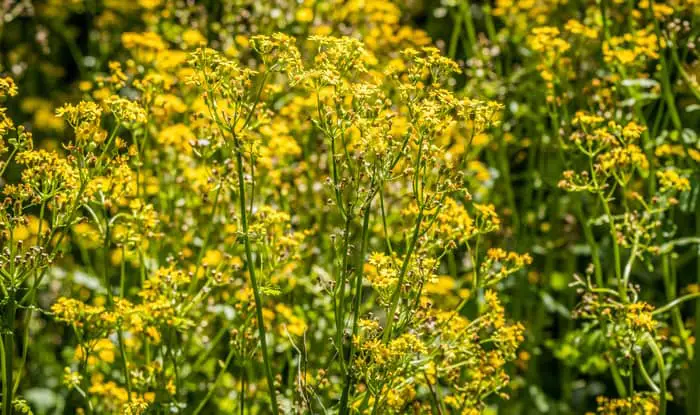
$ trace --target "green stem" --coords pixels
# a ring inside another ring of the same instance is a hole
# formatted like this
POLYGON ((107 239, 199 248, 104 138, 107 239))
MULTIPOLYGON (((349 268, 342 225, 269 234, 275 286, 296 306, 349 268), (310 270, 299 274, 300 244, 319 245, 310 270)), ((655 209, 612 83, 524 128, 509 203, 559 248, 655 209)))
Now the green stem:
MULTIPOLYGON (((3 380, 2 385, 2 395, 3 397, 8 395, 7 388, 7 383, 5 379, 6 368, 5 370, 6 362, 5 347, 4 342, 4 338, 0 337, 0 377, 1 375, 3 380)), ((3 409, 3 415, 4 415, 4 407, 3 409)))
POLYGON ((696 298, 700 297, 700 291, 695 293, 691 293, 681 297, 679 297, 665 305, 653 311, 651 315, 657 315, 668 311, 672 309, 682 303, 696 298))
POLYGON ((583 230, 585 238, 591 250, 592 262, 593 260, 596 283, 599 288, 604 288, 604 282, 602 268, 599 255, 598 246, 590 226, 584 215, 581 205, 577 203, 575 209, 576 209, 576 213, 583 230))
POLYGON ((507 144, 504 136, 501 133, 501 139, 498 148, 498 158, 500 166, 500 170, 503 177, 503 182, 505 186, 506 196, 511 212, 511 216, 512 228, 515 235, 518 235, 520 230, 520 221, 515 196, 512 185, 512 181, 510 171, 510 164, 508 160, 507 148, 507 144))
MULTIPOLYGON (((109 278, 109 261, 110 229, 110 221, 107 216, 108 214, 106 208, 104 212, 105 218, 103 252, 103 277, 108 296, 108 303, 112 306, 114 303, 111 285, 109 278)), ((117 332, 120 354, 122 362, 122 367, 127 388, 128 401, 131 402, 131 395, 132 390, 130 377, 122 330, 118 327, 117 332)), ((120 291, 124 289, 123 284, 124 274, 123 269, 120 276, 120 291)), ((122 256, 122 264, 124 260, 122 256)), ((123 297, 123 292, 121 294, 123 297)))
POLYGON ((648 344, 654 355, 657 362, 659 373, 660 383, 659 381, 660 393, 660 398, 659 415, 665 415, 666 413, 667 401, 666 394, 666 383, 665 366, 663 356, 661 351, 658 345, 651 335, 647 334, 646 339, 648 344))
POLYGON ((240 390, 239 399, 240 415, 244 415, 245 411, 246 393, 246 380, 245 371, 241 371, 242 378, 241 381, 241 386, 240 390))
POLYGON ((14 346, 14 333, 13 329, 16 309, 15 299, 12 295, 8 300, 6 315, 6 328, 7 332, 3 334, 4 350, 4 354, 3 393, 3 415, 12 415, 13 411, 12 407, 13 395, 13 368, 14 346))
POLYGON ((30 308, 26 308, 26 314, 24 320, 22 340, 23 349, 20 357, 20 361, 17 369, 18 375, 15 380, 13 388, 13 394, 17 393, 25 366, 28 353, 29 337, 29 326, 31 321, 33 310, 30 308))
POLYGON ((204 353, 200 354, 199 356, 193 365, 194 368, 199 368, 205 361, 210 355, 216 346, 226 333, 229 329, 224 325, 217 333, 214 337, 209 344, 209 346, 204 353))
MULTIPOLYGON (((28 307, 24 318, 23 327, 22 343, 23 347, 17 372, 18 372, 13 388, 13 394, 16 394, 18 390, 28 355, 29 337, 29 329, 32 317, 33 311, 32 307, 28 307)), ((43 232, 42 232, 47 202, 45 200, 41 205, 40 209, 38 230, 37 235, 39 246, 43 246, 44 242, 42 236, 43 232)), ((36 291, 33 291, 29 304, 31 305, 35 303, 36 291)), ((35 273, 35 280, 39 277, 35 273)))
POLYGON ((217 388, 223 377, 223 375, 226 371, 234 355, 235 348, 231 348, 213 384, 209 387, 209 391, 194 411, 192 415, 198 415, 205 406, 217 388))
POLYGON ((401 290, 411 257, 416 245, 424 213, 425 204, 422 204, 419 212, 411 241, 403 261, 402 267, 397 281, 397 285, 394 290, 391 300, 391 305, 389 309, 389 312, 386 317, 387 323, 383 336, 383 343, 387 344, 391 338, 391 332, 395 315, 399 300, 401 290))
POLYGON ((654 28, 657 39, 657 46, 659 50, 659 54, 662 71, 662 89, 664 98, 668 107, 668 108, 674 128, 679 131, 682 129, 682 123, 677 109, 675 104, 675 100, 671 83, 668 62, 665 55, 665 51, 661 44, 662 36, 658 21, 654 18, 653 9, 654 1, 650 0, 648 3, 648 14, 654 25, 654 28))
POLYGON ((697 100, 700 100, 700 90, 696 88, 692 80, 688 74, 683 67, 679 59, 676 49, 672 47, 670 48, 672 60, 674 61, 681 77, 685 83, 688 89, 690 90, 697 100))
POLYGON ((609 32, 607 18, 607 14, 605 0, 598 0, 600 10, 603 29, 604 40, 605 39, 609 39, 609 32))
POLYGON ((637 354, 636 359, 636 361, 638 365, 643 378, 645 381, 649 386, 655 393, 659 393, 660 391, 659 387, 655 384, 649 375, 647 371, 641 358, 641 354, 637 354))
MULTIPOLYGON (((627 287, 629 282, 629 278, 631 274, 637 254, 638 244, 638 237, 635 237, 630 253, 627 264, 625 266, 622 281, 622 286, 627 287)), ((624 299, 626 297, 623 295, 620 296, 624 299)))
POLYGON ((126 293, 126 259, 125 261, 126 254, 126 250, 125 245, 122 245, 121 249, 121 253, 120 276, 120 297, 124 298, 126 293))
POLYGON ((471 4, 469 0, 465 0, 459 3, 459 6, 462 13, 466 29, 467 36, 468 40, 467 50, 473 54, 477 46, 477 41, 475 28, 471 11, 471 4))
POLYGON ((123 336, 123 333, 120 327, 117 332, 120 352, 127 389, 127 393, 128 401, 131 402, 132 388, 129 370, 128 367, 128 363, 123 336))
MULTIPOLYGON (((676 277, 670 261, 670 253, 667 253, 662 256, 662 263, 663 277, 667 300, 669 304, 673 304, 676 298, 676 277)), ((673 306, 669 308, 672 314, 673 325, 685 347, 685 351, 688 356, 692 355, 692 348, 687 339, 687 332, 679 309, 673 306)))
MULTIPOLYGON (((617 231, 613 216, 609 207, 607 199, 602 190, 598 190, 597 194, 601 200, 604 211, 609 223, 610 229, 611 241, 613 248, 615 275, 618 283, 618 287, 621 297, 624 302, 628 302, 627 291, 627 287, 624 282, 622 276, 620 253, 619 245, 617 239, 617 231)), ((589 160, 591 173, 595 187, 599 189, 596 177, 596 169, 594 168, 592 159, 589 160)))
POLYGON ((336 280, 336 285, 338 292, 337 296, 338 296, 335 313, 336 325, 336 338, 338 350, 340 356, 341 370, 345 373, 345 362, 343 356, 343 340, 345 325, 344 313, 345 309, 345 288, 347 273, 349 252, 349 243, 350 233, 351 217, 348 213, 345 220, 343 243, 342 247, 343 251, 342 268, 336 280))
POLYGON ((348 405, 351 387, 353 382, 353 375, 351 372, 354 353, 354 344, 353 340, 357 334, 362 294, 362 285, 364 265, 368 241, 368 233, 370 214, 370 205, 373 197, 371 197, 364 208, 363 221, 363 225, 361 233, 361 246, 360 255, 358 259, 357 274, 355 282, 355 288, 353 312, 353 316, 352 333, 348 358, 346 366, 345 383, 341 398, 339 414, 344 415, 349 413, 348 405))
POLYGON ((384 201, 383 192, 381 191, 379 192, 380 202, 380 211, 382 218, 383 229, 388 251, 390 256, 393 257, 393 249, 391 244, 391 240, 390 236, 388 232, 388 228, 386 218, 386 211, 384 205, 384 201))
POLYGON ((0 176, 3 176, 5 171, 10 164, 13 157, 18 151, 19 147, 14 147, 12 151, 9 156, 0 169, 0 176))
POLYGON ((194 294, 197 284, 199 270, 202 264, 202 261, 208 247, 210 240, 214 221, 216 220, 216 214, 220 198, 221 189, 223 186, 219 183, 216 191, 210 220, 207 223, 207 228, 204 240, 200 249, 197 259, 194 273, 189 289, 190 294, 194 294))
POLYGON ((620 374, 619 369, 614 361, 612 361, 610 366, 612 377, 619 395, 626 398, 627 394, 626 388, 620 374))
MULTIPOLYGON (((696 341, 694 351, 693 373, 690 393, 688 396, 694 397, 691 403, 694 408, 693 415, 700 415, 700 323, 700 303, 697 303, 695 310, 695 337, 696 341)), ((695 222, 696 236, 700 235, 700 209, 696 209, 695 222)), ((698 256, 696 273, 697 283, 700 284, 700 256, 698 256)), ((676 301, 681 302, 687 296, 676 299, 676 301)), ((700 293, 697 293, 700 297, 700 293)))
POLYGON ((236 154, 239 188, 239 203, 247 269, 251 280, 256 308, 257 323, 265 370, 270 396, 272 411, 274 415, 278 415, 278 411, 275 387, 267 350, 266 332, 262 310, 263 306, 258 283, 255 274, 255 269, 248 229, 248 224, 246 210, 245 187, 243 167, 243 157, 238 139, 234 133, 234 143, 236 150, 236 154))
POLYGON ((454 59, 456 54, 456 50, 462 26, 462 21, 463 17, 461 13, 457 13, 454 24, 451 36, 449 45, 448 56, 452 59, 454 59))

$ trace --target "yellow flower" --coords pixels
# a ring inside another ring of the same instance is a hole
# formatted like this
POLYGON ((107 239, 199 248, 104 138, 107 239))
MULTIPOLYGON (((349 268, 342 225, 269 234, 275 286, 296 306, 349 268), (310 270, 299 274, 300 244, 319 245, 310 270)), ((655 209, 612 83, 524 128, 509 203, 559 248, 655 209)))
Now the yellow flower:
POLYGON ((198 30, 194 29, 188 29, 182 33, 182 39, 185 45, 189 48, 202 46, 202 45, 206 44, 206 38, 198 30))
POLYGON ((219 250, 211 249, 207 250, 202 260, 202 262, 212 267, 216 267, 222 262, 223 258, 223 254, 219 250))
POLYGON ((146 63, 152 61, 159 52, 167 48, 166 44, 158 34, 151 32, 142 33, 128 32, 124 32, 121 37, 122 43, 126 50, 130 51, 137 61, 146 63))
POLYGON ((667 169, 662 171, 657 171, 657 176, 661 185, 661 189, 664 191, 676 191, 680 192, 689 191, 691 188, 690 181, 685 177, 679 175, 677 171, 673 169, 667 169))
MULTIPOLYGON (((89 365, 95 365, 100 362, 110 364, 114 362, 116 357, 116 351, 115 346, 110 339, 99 339, 88 344, 87 349, 87 361, 89 365)), ((86 356, 86 349, 79 345, 75 350, 74 359, 77 361, 82 361, 86 356)))
POLYGON ((180 123, 166 127, 158 134, 157 139, 160 144, 171 147, 174 151, 188 155, 192 153, 192 143, 195 139, 193 132, 185 125, 180 123))
POLYGON ((452 292, 456 285, 454 279, 449 276, 440 276, 425 285, 425 289, 426 293, 433 294, 440 296, 449 296, 452 292))
POLYGON ((0 78, 0 97, 5 96, 13 96, 17 95, 18 91, 17 87, 13 79, 9 77, 0 78))
POLYGON ((312 9, 308 7, 302 7, 297 10, 295 14, 295 18, 298 22, 303 23, 308 23, 312 21, 314 17, 313 13, 313 9, 312 9))

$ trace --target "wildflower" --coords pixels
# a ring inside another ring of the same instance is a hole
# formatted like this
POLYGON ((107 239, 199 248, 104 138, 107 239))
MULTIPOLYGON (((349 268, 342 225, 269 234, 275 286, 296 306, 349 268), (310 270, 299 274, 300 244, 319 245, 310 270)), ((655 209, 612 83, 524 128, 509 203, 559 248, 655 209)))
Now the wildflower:
POLYGON ((364 73, 367 69, 365 65, 367 57, 366 52, 361 42, 356 39, 348 37, 344 37, 338 38, 326 36, 312 36, 308 39, 317 45, 318 49, 318 53, 315 58, 314 65, 315 69, 309 74, 319 74, 326 84, 333 84, 336 82, 333 77, 345 74, 352 70, 364 73))
POLYGON ((121 35, 121 40, 126 50, 129 50, 139 62, 151 62, 158 52, 165 50, 167 47, 164 41, 158 34, 151 32, 142 33, 126 32, 121 35))
POLYGON ((588 39, 596 39, 599 37, 598 30, 595 28, 587 26, 578 21, 579 20, 571 19, 566 22, 565 29, 571 33, 581 35, 588 39))
POLYGON ((265 64, 272 70, 284 71, 289 73, 293 76, 300 74, 302 69, 301 56, 295 44, 294 38, 281 33, 276 33, 270 36, 255 36, 250 39, 252 48, 258 52, 262 57, 265 64))
POLYGON ((105 141, 106 137, 106 132, 100 128, 102 110, 96 103, 92 102, 81 101, 76 105, 66 104, 56 110, 56 115, 65 119, 75 132, 77 142, 80 143, 94 142, 99 144, 105 141))
POLYGON ((651 414, 658 413, 659 407, 658 399, 655 394, 645 393, 636 393, 632 396, 627 398, 615 398, 597 397, 598 406, 597 413, 607 415, 612 415, 621 413, 638 414, 651 414))
POLYGON ((192 145, 195 141, 195 136, 191 129, 184 124, 179 123, 170 126, 164 127, 160 132, 157 137, 158 142, 168 148, 172 148, 176 152, 188 155, 192 154, 192 145))
POLYGON ((613 148, 610 152, 604 153, 599 156, 599 160, 602 170, 611 173, 618 169, 622 169, 637 168, 641 170, 647 170, 649 166, 648 161, 641 149, 637 145, 631 144, 625 147, 613 148))
POLYGON ((80 373, 72 371, 70 367, 65 367, 64 370, 63 384, 70 390, 74 389, 77 386, 79 386, 83 378, 80 373))
POLYGON ((141 124, 145 123, 147 118, 145 110, 135 102, 127 99, 116 96, 114 96, 105 101, 107 105, 109 105, 111 111, 119 122, 129 125, 141 124))
POLYGON ((182 33, 182 39, 185 44, 190 47, 197 47, 202 45, 206 43, 206 38, 197 30, 193 29, 189 29, 182 33))
POLYGON ((9 77, 0 78, 0 96, 8 96, 12 97, 17 95, 18 89, 13 79, 9 77))
POLYGON ((624 126, 622 133, 623 137, 627 140, 633 140, 638 139, 641 135, 646 129, 646 127, 640 125, 634 122, 631 122, 624 126))
POLYGON ((667 170, 659 171, 656 173, 661 185, 662 191, 676 191, 680 192, 689 191, 691 187, 688 179, 678 174, 677 170, 671 169, 665 169, 667 170))
POLYGON ((489 286, 494 284, 532 263, 532 257, 528 254, 524 254, 520 255, 513 252, 507 252, 500 248, 492 248, 487 251, 486 258, 481 264, 480 275, 484 277, 483 282, 484 286, 489 286))
POLYGON ((476 227, 480 232, 485 233, 491 232, 498 229, 500 225, 500 219, 495 211, 495 207, 490 204, 484 204, 474 203, 473 205, 475 210, 477 214, 475 223, 477 223, 476 227))
POLYGON ((295 18, 298 22, 303 23, 308 23, 312 21, 313 21, 314 14, 313 16, 313 11, 311 8, 307 7, 302 7, 297 10, 295 14, 295 18))
POLYGON ((651 28, 646 28, 636 32, 634 35, 628 33, 623 36, 612 37, 607 41, 603 43, 603 55, 606 62, 611 63, 618 63, 623 66, 630 66, 639 65, 645 60, 659 59, 659 43, 655 34, 651 28))

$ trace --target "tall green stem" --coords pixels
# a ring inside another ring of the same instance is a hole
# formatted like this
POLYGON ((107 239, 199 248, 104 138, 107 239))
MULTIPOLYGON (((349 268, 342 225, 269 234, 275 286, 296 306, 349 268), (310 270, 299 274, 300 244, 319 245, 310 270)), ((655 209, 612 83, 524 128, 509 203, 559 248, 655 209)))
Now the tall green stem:
POLYGON ((602 266, 600 260, 598 245, 592 232, 591 227, 584 215, 583 211, 580 204, 576 204, 575 208, 576 210, 576 214, 583 230, 585 238, 591 250, 591 255, 594 266, 594 272, 597 286, 600 288, 604 288, 604 282, 602 270, 602 266))
POLYGON ((424 213, 425 204, 422 204, 417 218, 416 223, 410 244, 404 258, 396 286, 392 295, 390 308, 386 318, 387 320, 387 324, 383 336, 383 343, 387 344, 391 338, 391 334, 394 318, 398 304, 401 290, 411 257, 416 245, 424 213))
POLYGON ((657 39, 657 46, 660 52, 659 54, 662 72, 662 90, 663 96, 667 105, 670 116, 675 129, 679 131, 682 127, 682 123, 677 109, 675 103, 675 99, 671 83, 669 66, 662 43, 661 44, 663 35, 658 22, 654 17, 653 7, 654 3, 653 1, 648 1, 648 14, 654 25, 654 28, 657 39))
MULTIPOLYGON (((667 253, 662 256, 662 266, 664 283, 667 300, 671 305, 676 299, 676 278, 675 273, 672 268, 670 257, 671 253, 667 253)), ((687 339, 688 337, 680 311, 677 307, 671 307, 672 319, 674 327, 681 339, 687 355, 692 355, 692 348, 687 339)))
POLYGON ((448 52, 448 56, 452 59, 454 59, 456 54, 456 48, 459 41, 460 34, 462 26, 462 21, 463 17, 461 13, 457 13, 454 24, 453 29, 450 40, 448 52))
POLYGON ((357 272, 357 276, 355 282, 355 287, 353 311, 353 316, 352 333, 348 358, 346 366, 345 383, 341 398, 339 414, 343 415, 349 413, 348 403, 351 387, 353 382, 352 365, 354 354, 354 343, 352 340, 357 335, 361 301, 362 295, 362 286, 364 266, 364 261, 366 254, 368 239, 368 234, 371 198, 364 209, 363 220, 363 225, 361 233, 361 246, 360 255, 358 259, 357 272))
POLYGON ((264 364, 270 396, 273 415, 278 415, 278 411, 276 395, 273 376, 269 360, 266 337, 266 332, 262 310, 263 306, 258 283, 255 274, 255 267, 248 230, 248 225, 246 209, 245 187, 243 167, 243 157, 242 152, 238 138, 234 134, 234 144, 236 148, 236 154, 239 188, 239 202, 244 244, 246 259, 246 266, 251 280, 256 308, 257 323, 264 364))
MULTIPOLYGON (((103 278, 107 294, 108 304, 113 305, 114 303, 111 284, 109 277, 109 251, 111 235, 110 232, 111 228, 107 210, 106 208, 104 211, 105 224, 104 229, 103 256, 103 278)), ((117 328, 117 332, 120 354, 122 362, 122 368, 127 388, 128 401, 131 402, 132 389, 123 335, 121 328, 117 328)), ((124 272, 120 273, 120 290, 123 291, 124 272)), ((122 256, 122 261, 126 260, 122 256)), ((123 292, 119 295, 123 296, 123 292)))
POLYGON ((208 392, 200 403, 194 411, 192 415, 198 415, 202 410, 213 394, 217 387, 220 383, 223 377, 223 375, 226 371, 234 355, 235 350, 236 349, 232 347, 229 352, 215 380, 213 385, 211 385, 208 392))
MULTIPOLYGON (((460 10, 463 16, 464 24, 465 24, 468 43, 466 46, 467 51, 471 52, 472 57, 477 47, 477 43, 476 32, 471 11, 471 2, 468 0, 459 3, 460 10)), ((471 56, 468 53, 467 57, 471 56)))
MULTIPOLYGON (((609 223, 610 228, 611 242, 613 248, 614 264, 615 275, 618 283, 619 292, 623 301, 628 303, 627 290, 627 286, 623 280, 619 244, 617 238, 617 230, 612 213, 608 204, 608 201, 602 190, 598 190, 598 194, 600 198, 604 211, 609 223)), ((592 159, 590 161, 590 169, 595 187, 600 188, 595 177, 595 170, 592 159)))
MULTIPOLYGON (((695 337, 696 341, 694 351, 693 371, 691 392, 688 396, 692 397, 691 407, 694 407, 693 415, 700 415, 700 340, 700 323, 700 303, 697 303, 695 309, 695 337)), ((695 222, 696 236, 700 236, 700 209, 696 209, 695 216, 695 222)), ((697 283, 700 284, 700 256, 698 256, 696 273, 697 283)))
POLYGON ((7 331, 3 335, 4 353, 3 393, 3 415, 12 415, 13 387, 13 368, 14 346, 14 332, 13 328, 14 324, 16 307, 14 295, 11 291, 8 300, 7 309, 5 317, 7 331))
POLYGON ((341 267, 342 267, 336 281, 336 286, 338 291, 337 296, 335 313, 336 325, 336 337, 337 345, 340 356, 341 369, 345 373, 345 362, 343 356, 343 340, 345 325, 344 313, 345 307, 345 287, 347 274, 348 260, 349 255, 348 253, 349 249, 350 229, 352 217, 348 214, 345 219, 345 223, 342 248, 343 250, 343 255, 341 267))
POLYGON ((651 335, 647 335, 647 342, 654 355, 657 362, 659 373, 660 382, 659 383, 660 392, 659 415, 666 415, 666 409, 667 405, 666 398, 667 392, 666 383, 665 366, 663 356, 661 351, 658 345, 651 335))

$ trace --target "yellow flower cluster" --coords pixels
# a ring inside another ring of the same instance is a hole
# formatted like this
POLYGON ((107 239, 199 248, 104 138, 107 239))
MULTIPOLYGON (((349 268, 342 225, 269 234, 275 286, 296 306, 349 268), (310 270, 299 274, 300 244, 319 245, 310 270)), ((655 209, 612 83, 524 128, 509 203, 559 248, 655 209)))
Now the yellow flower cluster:
POLYGON ((699 167, 697 22, 699 1, 525 0, 411 2, 374 0, 62 1, 6 2, 0 5, 0 329, 2 414, 60 411, 80 414, 215 413, 463 414, 535 412, 580 413, 697 413, 700 393, 700 325, 693 326, 695 291, 697 271, 699 167))

